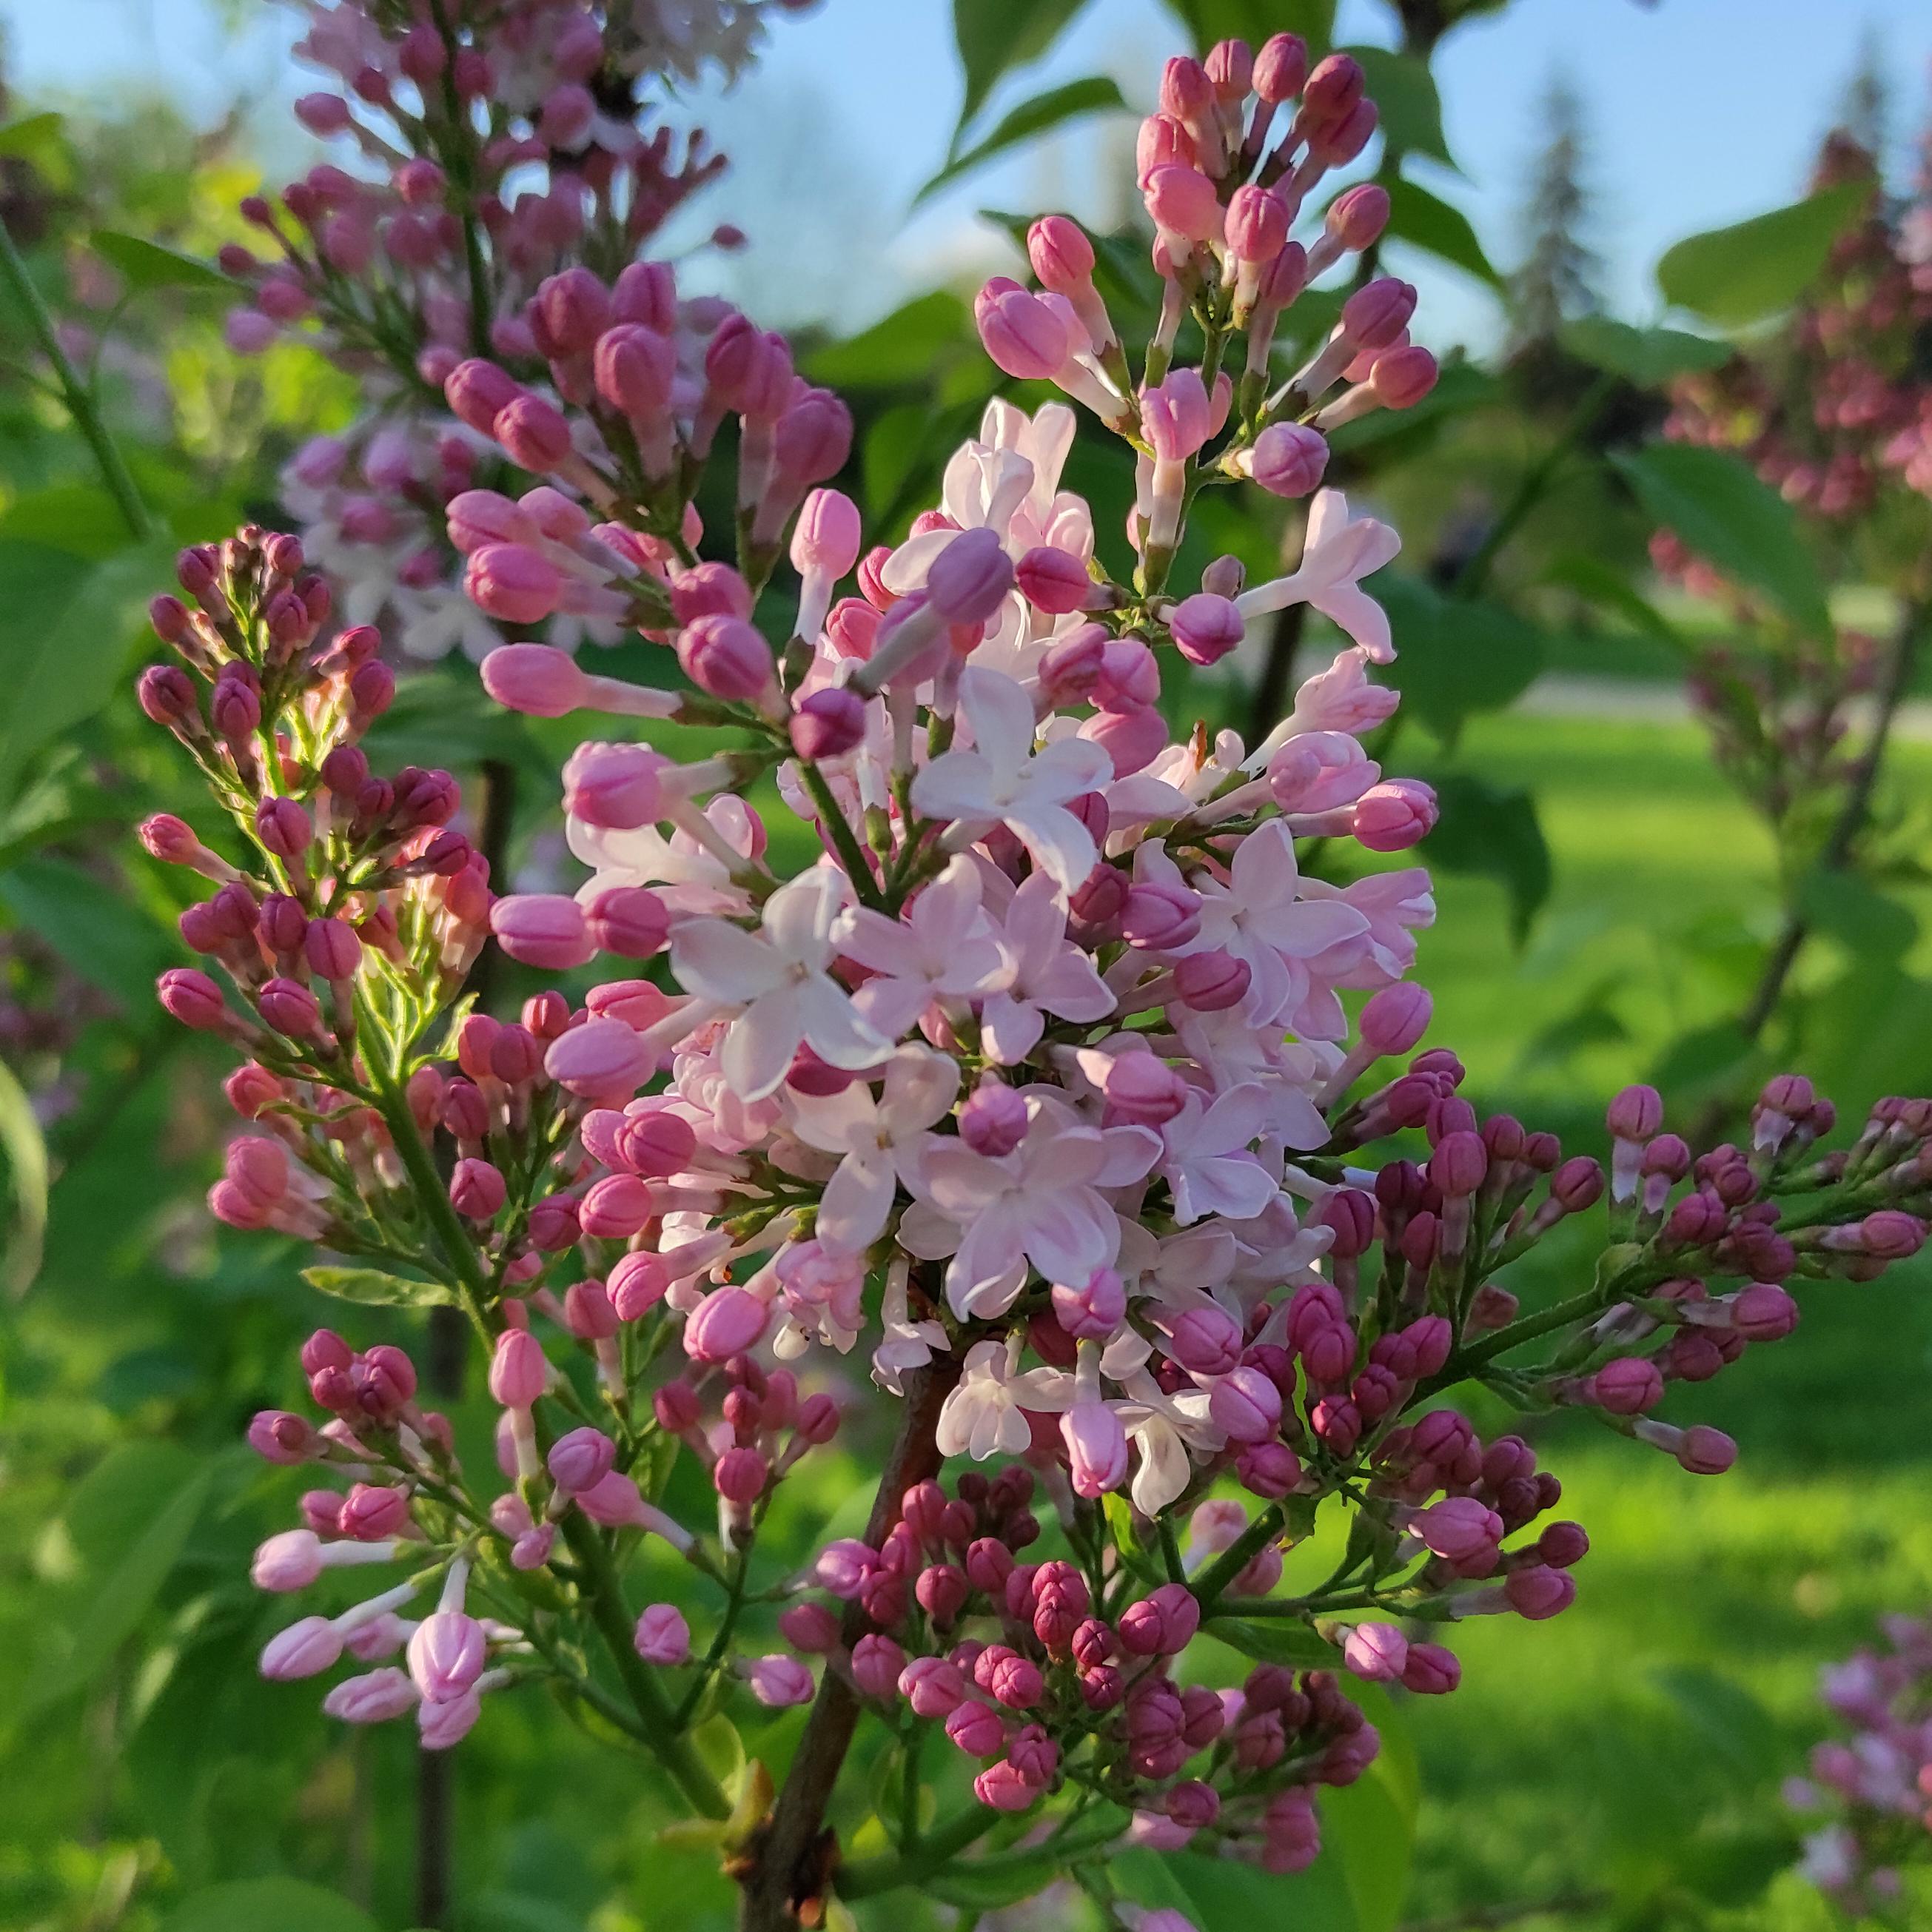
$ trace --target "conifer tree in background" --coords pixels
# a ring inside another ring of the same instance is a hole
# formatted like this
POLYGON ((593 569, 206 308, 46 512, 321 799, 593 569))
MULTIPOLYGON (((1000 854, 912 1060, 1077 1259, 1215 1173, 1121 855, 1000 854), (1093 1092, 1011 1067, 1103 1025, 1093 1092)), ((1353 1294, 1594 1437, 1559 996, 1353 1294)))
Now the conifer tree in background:
POLYGON ((1563 320, 1598 308, 1601 262, 1587 241, 1594 219, 1592 195, 1588 178, 1588 143, 1583 102, 1568 76, 1559 73, 1552 76, 1543 100, 1544 135, 1522 213, 1529 246, 1510 284, 1510 341, 1513 358, 1550 346, 1563 320))
POLYGON ((1884 44, 1876 28, 1868 22, 1861 37, 1856 64, 1846 83, 1838 116, 1838 124, 1876 163, 1882 180, 1886 174, 1890 151, 1892 94, 1884 44))

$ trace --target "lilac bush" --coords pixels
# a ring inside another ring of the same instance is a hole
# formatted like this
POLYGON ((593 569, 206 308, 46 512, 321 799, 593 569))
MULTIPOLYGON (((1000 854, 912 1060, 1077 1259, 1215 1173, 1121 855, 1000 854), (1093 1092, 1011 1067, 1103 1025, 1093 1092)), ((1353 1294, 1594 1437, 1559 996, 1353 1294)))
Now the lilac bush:
POLYGON ((1360 1778, 1379 1743, 1351 1682, 1452 1692, 1460 1618, 1565 1611, 1588 1540, 1521 1436, 1478 1433, 1448 1398, 1475 1383, 1526 1416, 1568 1406, 1706 1475, 1731 1466, 1729 1437, 1654 1414, 1666 1394, 1791 1333, 1801 1279, 1870 1276, 1922 1244, 1932 1204, 1932 1107, 1888 1101, 1832 1152, 1833 1109, 1795 1074, 1765 1088, 1745 1145, 1688 1146, 1644 1087, 1610 1103, 1606 1162, 1470 1103, 1412 969, 1435 904, 1408 852, 1436 822, 1427 787, 1382 770, 1363 741, 1396 710, 1391 628, 1364 580, 1396 553, 1395 533, 1321 486, 1333 428, 1426 394, 1436 365, 1407 336, 1414 291, 1372 275, 1298 367, 1274 358, 1277 324, 1305 288, 1376 241, 1388 204, 1372 185, 1336 196, 1305 242, 1291 231, 1376 126, 1359 66, 1282 36, 1169 62, 1138 154, 1162 305, 1119 328, 1080 228, 1049 216, 1028 237, 1036 289, 996 278, 976 306, 992 359, 1070 400, 994 403, 904 542, 868 546, 857 508, 830 485, 850 454, 844 405, 799 378, 786 344, 634 252, 622 196, 554 232, 443 163, 420 245, 404 212, 425 161, 534 112, 540 140, 625 71, 618 26, 575 6, 437 16, 438 31, 340 7, 323 19, 360 36, 350 91, 390 116, 390 186, 320 193, 256 311, 316 312, 334 345, 406 309, 413 379, 439 386, 464 459, 430 490, 484 635, 483 683, 513 710, 626 721, 572 752, 561 778, 576 892, 496 896, 447 772, 376 770, 359 741, 394 693, 374 629, 338 614, 303 540, 255 530, 184 553, 140 702, 195 760, 226 826, 150 820, 145 842, 215 888, 181 923, 208 966, 164 975, 164 1004, 240 1054, 218 1217, 314 1244, 310 1283, 355 1303, 459 1309, 500 1414, 495 1470, 464 1466, 404 1348, 316 1333, 302 1351, 313 1411, 258 1415, 253 1445, 317 1483, 255 1561, 260 1587, 296 1596, 338 1568, 370 1571, 352 1608, 296 1616, 259 1660, 272 1679, 334 1677, 323 1708, 346 1723, 414 1722, 430 1748, 454 1746, 497 1700, 544 1688, 655 1760, 740 1886, 746 1928, 821 1923, 831 1904, 962 1872, 1016 1898, 1071 1872, 1120 1924, 1170 1930, 1179 1915, 1116 1896, 1110 1848, 1208 1850, 1286 1874, 1319 1850, 1318 1790, 1360 1778), (1160 700, 1173 658, 1211 666, 1259 616, 1300 603, 1342 638, 1262 743, 1171 725, 1160 700), (1252 484, 1307 507, 1296 567, 1252 584, 1230 556, 1174 581, 1196 495, 1252 484), (793 1472, 843 1428, 876 1458, 869 1514, 800 1568, 766 1554, 793 1472), (716 1712, 808 1706, 777 1761, 722 1779, 694 1736, 716 1712), (1060 482, 1083 410, 1135 471, 1124 542, 1060 482), (568 978, 506 1019, 476 1009, 464 986, 488 935, 514 960, 568 978), (1512 1270, 1561 1226, 1579 1260, 1560 1299, 1523 1307, 1512 1270), (626 634, 659 649, 662 682, 627 682, 562 646, 626 634), (712 458, 733 469, 734 528, 707 531, 694 500, 712 458), (836 1826, 871 1807, 890 1849, 847 1858, 836 1826), (1238 1685, 1202 1682, 1204 1636, 1251 1660, 1238 1685), (706 755, 674 756, 662 724, 709 731, 706 755))

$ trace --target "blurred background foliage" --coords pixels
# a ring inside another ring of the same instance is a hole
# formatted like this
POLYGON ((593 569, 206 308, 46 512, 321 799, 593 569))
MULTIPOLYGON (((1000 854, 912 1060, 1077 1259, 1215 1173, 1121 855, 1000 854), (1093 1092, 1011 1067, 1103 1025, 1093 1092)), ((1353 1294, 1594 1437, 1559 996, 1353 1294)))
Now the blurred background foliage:
MULTIPOLYGON (((225 1131, 219 1060, 153 1006, 184 890, 129 836, 147 812, 192 808, 181 764, 126 698, 143 608, 178 544, 275 512, 276 472, 297 444, 352 412, 347 380, 296 343, 244 359, 224 346, 222 279, 207 266, 263 164, 247 121, 192 125, 162 98, 8 99, 0 124, 0 214, 27 279, 0 299, 0 1162, 8 1190, 0 1351, 0 1924, 46 1932, 362 1932, 415 1923, 413 1735, 328 1727, 304 1691, 261 1684, 250 1660, 281 1612, 247 1586, 248 1552, 290 1516, 299 1479, 258 1465, 238 1444, 248 1414, 299 1396, 295 1344, 318 1321, 409 1340, 411 1318, 322 1302, 275 1240, 218 1228, 201 1206, 225 1131), (106 477, 33 338, 29 302, 42 302, 128 474, 106 477)), ((1826 194, 1671 250, 1643 326, 1604 313, 1587 108, 1560 80, 1538 104, 1514 248, 1492 261, 1455 202, 1432 60, 1462 28, 1507 0, 1399 0, 1363 57, 1384 114, 1378 171, 1395 198, 1390 237, 1500 293, 1508 333, 1481 356, 1454 356, 1424 406, 1342 432, 1330 478, 1401 527, 1405 556, 1378 584, 1396 620, 1406 707, 1384 758, 1439 784, 1445 815, 1428 847, 1442 907, 1422 968, 1480 1099, 1593 1145, 1604 1094, 1660 1070, 1682 1105, 1720 1106, 1786 1050, 1855 1118, 1875 1095, 1932 1082, 1932 994, 1922 850, 1931 759, 1911 706, 1874 802, 1874 861, 1813 892, 1807 941, 1774 1025, 1753 1044, 1735 1026, 1811 858, 1783 850, 1720 776, 1681 698, 1687 663, 1730 620, 1652 576, 1646 545, 1658 522, 1694 518, 1697 547, 1775 604, 1884 633, 1901 618, 1898 572, 1814 544, 1739 457, 1660 443, 1671 381, 1720 364, 1802 297, 1852 212, 1826 194)), ((1385 1774, 1328 1808, 1331 1850, 1305 1879, 1268 1885, 1209 1869, 1191 1902, 1212 1928, 1260 1912, 1331 1932, 1498 1925, 1814 1928, 1830 1915, 1787 1875, 1796 1836, 1776 1795, 1813 1733, 1815 1669, 1861 1640, 1876 1614, 1932 1598, 1928 1270, 1815 1293, 1798 1338, 1725 1382, 1709 1414, 1744 1445, 1737 1474, 1700 1485, 1565 1417, 1536 1424, 1595 1543, 1574 1613, 1533 1629, 1471 1627, 1460 1694, 1394 1713, 1385 1774)), ((461 1932, 670 1932, 728 1922, 712 1854, 658 1839, 667 1810, 649 1768, 526 1700, 497 1711, 455 1756, 461 1932)), ((847 394, 860 424, 850 487, 878 538, 901 532, 998 385, 971 332, 969 282, 940 280, 856 334, 807 332, 801 366, 847 394)), ((1015 90, 1083 9, 1078 0, 958 0, 961 112, 944 184, 1076 122, 1118 161, 1132 125, 1103 75, 1015 90)), ((382 729, 392 758, 526 772, 508 867, 533 879, 560 862, 550 806, 566 729, 491 714, 460 660, 418 670, 382 729)), ((1173 696, 1211 727, 1264 728, 1334 640, 1287 623, 1173 696)), ((1204 500, 1180 577, 1222 550, 1272 572, 1293 518, 1256 491, 1204 500)), ((1328 0, 1175 0, 1176 24, 1198 43, 1291 27, 1328 43, 1328 0)), ((1124 213, 1102 256, 1116 316, 1151 316, 1144 237, 1124 213)), ((867 1924, 992 1925, 1003 1900, 926 1894, 872 1906, 867 1924)), ((1087 448, 1070 468, 1106 539, 1125 517, 1129 478, 1087 448)), ((811 1468, 821 1528, 860 1487, 863 1442, 811 1468)), ((1868 138, 1893 79, 1868 50, 1845 112, 1868 138)), ((488 1454, 488 1404, 453 1405, 472 1454, 488 1454)), ((716 1748, 783 1759, 784 1721, 716 1748)), ((1552 1241, 1520 1288, 1550 1292, 1564 1264, 1552 1241)), ((1932 548, 1922 498, 1897 541, 1932 548)), ((1292 312, 1311 337, 1340 293, 1292 312)), ((1030 1924, 1068 1924, 1079 1908, 1053 1900, 1030 1924)), ((756 230, 755 182, 730 218, 756 230)), ((1673 6, 1652 23, 1666 58, 1673 6)))

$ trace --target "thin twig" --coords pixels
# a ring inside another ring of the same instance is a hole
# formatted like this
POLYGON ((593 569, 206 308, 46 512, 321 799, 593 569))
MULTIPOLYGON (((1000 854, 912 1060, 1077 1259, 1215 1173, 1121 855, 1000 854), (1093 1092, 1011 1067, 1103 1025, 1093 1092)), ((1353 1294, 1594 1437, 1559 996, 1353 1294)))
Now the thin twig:
POLYGON ((156 526, 98 410, 94 398, 62 346, 53 320, 34 284, 4 219, 0 219, 0 277, 22 311, 40 348, 55 372, 62 400, 78 432, 89 446, 104 479, 134 539, 145 542, 156 534, 156 526))

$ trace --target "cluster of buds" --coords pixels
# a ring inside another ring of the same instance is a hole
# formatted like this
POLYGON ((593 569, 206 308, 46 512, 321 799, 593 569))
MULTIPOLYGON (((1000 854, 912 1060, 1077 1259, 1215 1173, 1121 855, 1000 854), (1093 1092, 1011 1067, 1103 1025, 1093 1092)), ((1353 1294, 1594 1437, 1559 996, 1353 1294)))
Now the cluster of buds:
MULTIPOLYGON (((1054 1792, 1080 1792, 1128 1813, 1120 1842, 1165 1850, 1210 1847, 1280 1873, 1304 1869, 1320 1850, 1312 1787, 1352 1783, 1376 1756, 1378 1735, 1328 1672, 1258 1664, 1238 1689, 1177 1685, 1171 1671, 1201 1627, 1201 1602, 1184 1581, 1152 1586, 1100 1553, 1090 1523, 1071 1527, 1081 1560, 1024 1561, 1041 1527, 1030 1509, 1035 1479, 1024 1466, 1010 1466, 992 1480, 972 1471, 958 1478, 952 1495, 932 1480, 904 1492, 898 1523, 878 1546, 844 1540, 821 1552, 810 1581, 819 1589, 784 1612, 781 1626, 792 1646, 849 1679, 857 1695, 897 1728, 908 1720, 939 1725, 947 1741, 974 1765, 974 1796, 992 1813, 1024 1813, 1054 1792), (866 1628, 854 1640, 848 1627, 854 1608, 866 1628)), ((1426 1645, 1411 1675, 1426 1678, 1426 1645)))
MULTIPOLYGON (((674 27, 653 7, 555 0, 400 10, 366 0, 310 0, 308 28, 294 51, 331 82, 295 104, 305 130, 340 147, 347 166, 324 161, 271 197, 250 196, 241 212, 266 245, 226 247, 220 264, 248 296, 227 320, 231 346, 253 352, 295 329, 358 379, 369 406, 344 433, 314 440, 290 462, 283 482, 312 555, 338 579, 353 621, 386 621, 408 654, 430 658, 458 647, 476 657, 498 639, 461 595, 443 527, 443 508, 496 454, 443 410, 440 391, 456 362, 481 350, 525 363, 537 358, 526 303, 544 277, 577 262, 624 264, 724 164, 698 132, 680 132, 661 118, 678 84, 712 72, 731 76, 752 58, 768 14, 800 0, 711 0, 679 8, 674 27)), ((713 244, 737 246, 736 230, 718 227, 713 244)))
MULTIPOLYGON (((1864 191, 1865 212, 1836 239, 1818 283, 1777 338, 1737 353, 1714 372, 1682 377, 1673 387, 1664 434, 1674 440, 1736 451, 1791 504, 1832 569, 1922 594, 1922 497, 1932 496, 1932 389, 1915 346, 1932 317, 1932 281, 1912 259, 1904 227, 1889 215, 1874 159, 1842 133, 1826 140, 1812 188, 1864 191)), ((1698 650, 1688 688, 1727 777, 1780 834, 1828 810, 1858 767, 1852 715, 1882 674, 1886 652, 1863 632, 1835 626, 1823 636, 1807 634, 1763 598, 1730 580, 1670 531, 1659 531, 1650 546, 1659 572, 1728 611, 1732 636, 1698 650)))
POLYGON ((1806 1834, 1800 1873, 1849 1915, 1890 1918, 1900 1910, 1906 1869, 1925 1864, 1932 1825, 1932 1625, 1921 1619, 1894 1615, 1882 1621, 1885 1648, 1863 1650, 1820 1675, 1820 1698, 1849 1735, 1816 1746, 1811 1754, 1810 1778, 1792 1778, 1785 1786, 1786 1801, 1794 1810, 1815 1820, 1828 1814, 1806 1834))
POLYGON ((284 1225, 315 1237, 322 1183, 311 1186, 291 1172, 283 1148, 320 1135, 310 1165, 338 1172, 344 1162, 374 1178, 383 1167, 382 1136, 347 1075, 365 1030, 392 1036, 448 1006, 485 940, 490 897, 484 861, 452 825, 458 790, 448 772, 410 767, 379 777, 358 740, 390 704, 395 686, 370 627, 333 628, 329 587, 306 568, 299 540, 250 527, 223 543, 183 551, 178 570, 184 598, 164 594, 150 607, 154 629, 178 660, 144 670, 137 685, 142 710, 183 745, 232 824, 239 862, 208 844, 180 818, 159 814, 142 825, 141 841, 153 856, 201 876, 216 889, 181 915, 182 938, 222 970, 240 999, 238 1011, 208 972, 183 968, 163 976, 160 997, 174 1018, 238 1045, 254 1063, 230 1082, 230 1098, 244 1118, 269 1123, 271 1134, 238 1151, 217 1202, 244 1226, 284 1225), (337 1093, 326 1111, 299 1092, 309 1088, 337 1093))
MULTIPOLYGON (((1303 72, 1298 42, 1171 68, 1146 172, 1176 315, 1137 392, 1095 302, 996 290, 988 339, 1084 330, 1076 398, 1145 445, 1131 572, 1109 570, 1088 505, 1060 485, 1074 412, 1050 401, 1030 416, 1004 400, 946 467, 943 503, 868 550, 857 507, 828 484, 848 431, 842 409, 735 312, 680 301, 668 268, 572 265, 538 286, 515 344, 446 374, 457 416, 542 482, 520 496, 459 490, 448 501, 466 586, 507 623, 564 615, 637 632, 695 689, 593 676, 566 650, 507 645, 483 667, 486 687, 517 710, 623 722, 563 769, 570 853, 589 874, 574 892, 486 896, 452 790, 418 774, 365 810, 323 772, 373 658, 353 630, 310 664, 316 608, 204 602, 208 628, 171 616, 216 686, 212 726, 168 699, 177 728, 266 856, 278 899, 353 938, 381 920, 368 896, 467 881, 460 943, 412 901, 396 946, 284 957, 279 906, 259 962, 211 910, 197 919, 263 1024, 231 1018, 196 988, 185 1015, 231 1029, 253 1056, 238 1094, 266 1132, 242 1144, 217 1204, 370 1264, 310 1270, 365 1301, 453 1301, 488 1351, 508 1490, 472 1498, 394 1360, 318 1342, 314 1390, 337 1422, 316 1432, 280 1416, 256 1438, 284 1456, 342 1460, 386 1497, 309 1505, 318 1549, 367 1526, 446 1598, 426 1671, 409 1678, 419 1708, 439 1712, 496 1672, 562 1675, 659 1761, 695 1810, 725 1822, 750 1932, 774 1932, 860 1880, 824 1828, 854 1730, 869 1708, 907 1795, 900 1864, 992 1840, 981 1856, 1197 1839, 1294 1869, 1315 1854, 1314 1786, 1347 1781, 1374 1755, 1351 1680, 1439 1694, 1460 1672, 1432 1634, 1459 1616, 1506 1610, 1534 1621, 1564 1610, 1586 1539, 1560 1520, 1560 1486, 1520 1438, 1481 1439, 1448 1403, 1480 1383, 1525 1412, 1580 1404, 1690 1468, 1732 1458, 1716 1432, 1648 1412, 1793 1318, 1784 1281, 1808 1273, 1865 1276, 1924 1238, 1928 1109, 1888 1103, 1848 1150, 1821 1155, 1830 1110, 1799 1079, 1767 1089, 1750 1146, 1690 1153, 1643 1089, 1611 1108, 1609 1175, 1505 1116, 1485 1121, 1408 974, 1433 917, 1427 874, 1389 860, 1426 834, 1436 804, 1426 786, 1384 775, 1364 740, 1396 694, 1371 674, 1394 656, 1388 620, 1360 582, 1396 548, 1394 532, 1315 494, 1298 566, 1246 589, 1222 557, 1178 601, 1167 590, 1201 452, 1236 406, 1215 368, 1239 314, 1250 337, 1240 413, 1224 468, 1277 482, 1294 449, 1320 473, 1316 398, 1376 351, 1353 394, 1378 400, 1410 298, 1372 284, 1339 334, 1286 385, 1255 342, 1265 296, 1368 236, 1340 216, 1297 266, 1284 236, 1323 170, 1358 152, 1373 123, 1347 62, 1303 72), (822 1378, 848 1358, 898 1399, 894 1439, 862 1539, 772 1576, 762 1533, 786 1474, 837 1420, 822 1378), (1210 664, 1251 616, 1304 602, 1348 639, 1297 692, 1291 716, 1251 749, 1232 734, 1175 735, 1159 700, 1173 656, 1210 664), (719 1788, 689 1736, 740 1685, 768 1706, 812 1706, 784 1784, 719 1788), (464 1012, 456 985, 485 914, 512 957, 544 971, 622 962, 580 1003, 536 994, 515 1022, 464 1012), (1588 1288, 1547 1306, 1511 1270, 1558 1223, 1603 1206, 1600 1262, 1588 1288), (705 556, 698 475, 726 416, 737 419, 733 560, 705 556), (970 1798, 927 1832, 920 1790, 928 1726, 976 1766, 970 1798), (1198 1630, 1264 1666, 1236 1692, 1194 1687, 1181 1658, 1198 1630), (718 727, 736 749, 684 761, 628 735, 656 720, 718 727), (1342 1566, 1325 1580, 1290 1570, 1324 1512, 1346 1520, 1342 1566), (794 565, 781 644, 752 622, 778 559, 794 565), (694 1456, 714 1502, 676 1520, 674 1474, 694 1456), (765 814, 789 812, 807 841, 767 838, 765 814), (695 1664, 686 1606, 716 1611, 695 1664)), ((290 1640, 304 1663, 363 1627, 290 1640)), ((1054 274, 1079 254, 1049 224, 1054 274)))
MULTIPOLYGON (((1378 408, 1410 408, 1434 387, 1438 368, 1430 352, 1408 340, 1416 292, 1393 278, 1368 280, 1342 303, 1339 318, 1306 360, 1284 376, 1270 359, 1287 310, 1328 272, 1372 249, 1390 218, 1389 196, 1377 184, 1358 184, 1334 197, 1305 244, 1292 233, 1324 176, 1357 158, 1375 134, 1378 116, 1357 61, 1334 53, 1313 65, 1300 37, 1284 32, 1252 52, 1239 40, 1220 42, 1204 61, 1177 56, 1165 68, 1158 111, 1142 122, 1137 148, 1138 184, 1155 232, 1152 260, 1164 292, 1138 382, 1094 277, 1095 250, 1075 223, 1058 215, 1035 223, 1027 241, 1038 293, 1004 277, 988 282, 975 304, 980 332, 989 356, 1010 376, 1051 382, 1130 441, 1138 453, 1137 504, 1129 532, 1141 562, 1137 588, 1156 594, 1166 584, 1185 505, 1202 480, 1244 478, 1283 498, 1306 497, 1319 484, 1329 457, 1326 433, 1378 408), (1198 362, 1178 362, 1183 325, 1191 319, 1202 338, 1198 362)), ((1190 656, 1210 662, 1239 641, 1244 619, 1291 599, 1260 602, 1219 584, 1177 613, 1173 634, 1190 656)))
MULTIPOLYGON (((455 1456, 447 1419, 416 1404, 417 1375, 406 1353, 387 1344, 358 1352, 332 1330, 317 1330, 301 1352, 310 1398, 330 1418, 319 1426, 292 1411, 263 1411, 250 1424, 249 1442, 269 1462, 342 1478, 346 1487, 311 1489, 300 1498, 301 1526, 272 1536, 257 1551, 252 1573, 257 1587, 277 1594, 305 1590, 334 1569, 406 1566, 406 1580, 330 1617, 310 1614, 276 1634, 261 1654, 262 1674, 278 1681, 316 1676, 346 1658, 368 1666, 402 1653, 407 1664, 347 1676, 328 1691, 324 1711, 351 1724, 375 1723, 414 1713, 426 1746, 441 1749, 458 1741, 477 1720, 482 1692, 518 1683, 542 1683, 601 1710, 593 1681, 568 1658, 580 1601, 518 1587, 517 1578, 542 1571, 566 1590, 581 1588, 585 1540, 608 1534, 626 1549, 646 1534, 722 1582, 735 1572, 730 1616, 735 1620, 744 1588, 742 1554, 778 1483, 812 1448, 832 1438, 839 1417, 829 1395, 801 1398, 794 1377, 737 1356, 660 1387, 650 1408, 632 1415, 610 1340, 618 1324, 602 1284, 584 1281, 565 1292, 501 1300, 487 1381, 500 1411, 496 1449, 504 1487, 491 1497, 472 1490, 455 1456), (638 1480, 662 1445, 690 1442, 709 1464, 721 1504, 716 1553, 646 1497, 638 1480), (551 1327, 556 1355, 587 1357, 608 1403, 598 1427, 533 1324, 533 1316, 551 1327), (438 1578, 442 1584, 436 1611, 418 1623, 402 1614, 438 1578), (538 1417, 550 1403, 575 1425, 557 1432, 538 1417), (718 1416, 708 1430, 700 1425, 714 1396, 718 1416)), ((765 1705, 782 1707, 812 1696, 812 1674, 785 1654, 739 1658, 722 1644, 694 1665, 688 1622, 673 1604, 652 1604, 635 1619, 631 1644, 646 1664, 684 1672, 684 1708, 719 1694, 734 1675, 765 1705)))
POLYGON ((1863 188, 1868 199, 1863 215, 1838 236, 1819 280, 1784 333, 1768 350, 1737 356, 1712 374, 1685 377, 1674 388, 1666 433, 1678 440, 1741 450, 1767 482, 1812 518, 1841 527, 1870 514, 1891 475, 1923 494, 1932 486, 1923 437, 1932 392, 1913 356, 1915 337, 1932 316, 1932 285, 1910 256, 1904 229, 1889 216, 1875 159, 1842 132, 1825 142, 1810 191, 1863 188))

